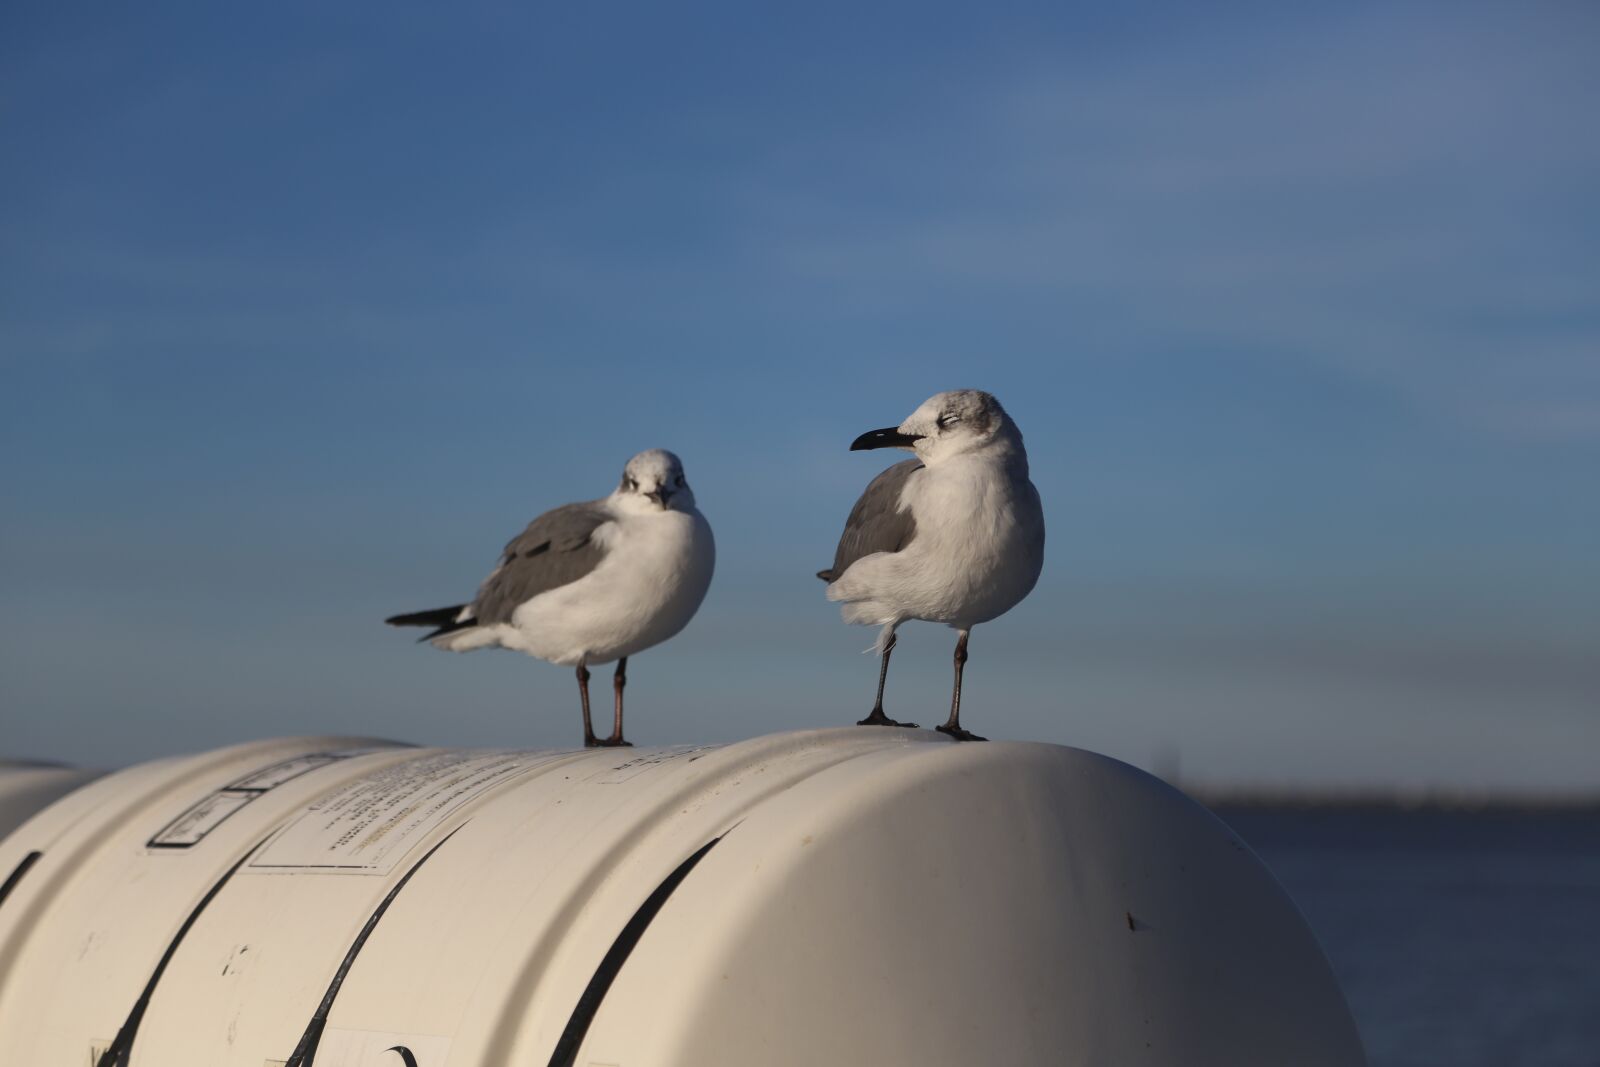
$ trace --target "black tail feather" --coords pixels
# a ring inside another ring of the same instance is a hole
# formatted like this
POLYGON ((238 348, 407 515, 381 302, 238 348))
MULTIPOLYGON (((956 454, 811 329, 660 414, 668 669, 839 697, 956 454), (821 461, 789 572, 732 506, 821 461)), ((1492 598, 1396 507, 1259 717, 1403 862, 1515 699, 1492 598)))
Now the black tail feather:
POLYGON ((455 606, 397 615, 385 619, 386 624, 394 626, 442 626, 452 624, 466 605, 455 605, 455 606))
POLYGON ((433 631, 421 637, 418 641, 426 641, 441 635, 476 625, 475 620, 469 618, 463 621, 457 621, 466 605, 454 606, 392 616, 384 620, 386 624, 393 626, 427 626, 436 627, 433 631))

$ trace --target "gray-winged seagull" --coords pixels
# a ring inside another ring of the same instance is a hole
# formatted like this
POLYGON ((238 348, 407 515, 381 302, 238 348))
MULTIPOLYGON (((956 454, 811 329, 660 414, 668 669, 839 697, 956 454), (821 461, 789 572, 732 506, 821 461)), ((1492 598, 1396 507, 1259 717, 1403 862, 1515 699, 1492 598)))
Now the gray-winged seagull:
POLYGON ((882 627, 876 646, 881 658, 876 700, 872 712, 859 725, 916 726, 888 718, 883 711, 884 684, 898 626, 910 618, 945 623, 960 631, 954 654, 954 682, 949 719, 936 729, 960 740, 985 740, 961 727, 959 719, 962 677, 971 627, 1000 616, 1020 602, 1033 588, 1042 569, 1045 532, 1039 495, 1030 480, 1021 433, 992 394, 974 390, 957 390, 932 396, 898 427, 871 431, 855 439, 850 450, 896 447, 913 451, 917 458, 900 462, 876 476, 851 510, 831 568, 817 573, 828 583, 827 599, 841 602, 844 621, 882 627))
POLYGON ((628 658, 675 635, 691 620, 706 594, 715 565, 712 530, 696 506, 679 458, 668 450, 643 451, 628 461, 618 488, 605 498, 558 507, 539 516, 512 542, 471 603, 390 617, 389 625, 437 627, 422 639, 441 649, 461 652, 494 646, 523 652, 559 665, 576 665, 586 746, 623 746, 623 692, 628 658), (591 723, 587 667, 617 661, 614 679, 614 725, 609 738, 596 739, 591 723))

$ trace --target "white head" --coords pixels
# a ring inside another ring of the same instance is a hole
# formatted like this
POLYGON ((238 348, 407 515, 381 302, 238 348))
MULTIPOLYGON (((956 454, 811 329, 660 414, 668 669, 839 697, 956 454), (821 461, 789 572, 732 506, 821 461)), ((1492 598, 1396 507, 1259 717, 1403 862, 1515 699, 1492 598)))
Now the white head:
POLYGON ((672 452, 661 449, 650 449, 633 456, 625 466, 621 481, 612 496, 621 505, 640 511, 691 511, 695 505, 694 495, 686 481, 681 460, 672 452))
POLYGON ((851 450, 897 447, 915 452, 924 464, 931 467, 952 457, 973 452, 997 450, 1025 458, 1020 432, 994 396, 978 390, 954 390, 934 395, 917 408, 900 426, 867 432, 852 442, 851 450))

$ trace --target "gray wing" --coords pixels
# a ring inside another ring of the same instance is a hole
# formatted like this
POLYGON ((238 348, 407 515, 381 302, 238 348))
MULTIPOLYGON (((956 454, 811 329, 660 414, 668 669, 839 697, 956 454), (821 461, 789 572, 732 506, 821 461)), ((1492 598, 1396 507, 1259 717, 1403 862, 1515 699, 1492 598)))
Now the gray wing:
POLYGON ((499 564, 482 585, 472 605, 473 616, 478 623, 508 622, 516 608, 538 594, 572 583, 596 569, 607 552, 591 540, 594 531, 612 517, 597 501, 564 505, 537 517, 520 535, 507 544, 499 564))
POLYGON ((923 465, 919 460, 911 459, 896 464, 881 472, 868 486, 851 510, 836 550, 832 568, 818 572, 818 577, 830 583, 837 580, 851 564, 864 556, 879 552, 894 552, 902 550, 913 540, 916 530, 915 520, 910 511, 900 509, 900 499, 907 482, 923 465))

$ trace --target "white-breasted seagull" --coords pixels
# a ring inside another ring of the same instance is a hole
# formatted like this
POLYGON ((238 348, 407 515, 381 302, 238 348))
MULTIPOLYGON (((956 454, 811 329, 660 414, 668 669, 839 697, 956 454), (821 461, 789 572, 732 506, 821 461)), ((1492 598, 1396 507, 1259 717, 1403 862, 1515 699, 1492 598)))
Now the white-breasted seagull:
POLYGON ((974 390, 957 390, 933 395, 899 426, 867 432, 852 442, 851 451, 891 447, 913 451, 917 457, 891 466, 870 483, 850 512, 831 567, 817 574, 828 583, 827 599, 841 602, 845 622, 881 626, 876 648, 881 658, 876 700, 871 713, 859 725, 916 726, 888 718, 883 711, 883 695, 890 655, 901 623, 914 619, 944 623, 960 631, 954 654, 954 683, 948 720, 936 729, 959 740, 985 740, 960 725, 961 685, 971 628, 1008 612, 1032 590, 1042 570, 1045 533, 1040 497, 1030 480, 1022 434, 992 394, 974 390))
POLYGON ((421 639, 441 649, 462 652, 491 646, 519 651, 559 665, 576 665, 586 746, 623 746, 623 692, 628 658, 677 634, 689 623, 705 596, 714 568, 714 544, 710 525, 697 508, 678 456, 656 448, 641 452, 627 462, 618 489, 602 499, 565 505, 542 514, 506 546, 501 559, 469 604, 393 616, 384 621, 391 625, 436 627, 421 639), (591 724, 587 667, 617 661, 614 679, 614 724, 609 738, 596 738, 591 724))

